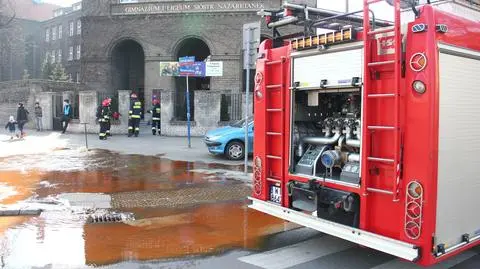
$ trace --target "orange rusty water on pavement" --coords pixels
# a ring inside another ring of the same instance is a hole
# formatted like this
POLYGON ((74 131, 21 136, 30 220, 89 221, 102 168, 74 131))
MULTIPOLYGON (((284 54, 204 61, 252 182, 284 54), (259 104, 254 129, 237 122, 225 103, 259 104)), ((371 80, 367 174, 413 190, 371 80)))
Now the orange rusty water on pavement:
MULTIPOLYGON (((47 212, 38 217, 0 217, 0 241, 7 242, 13 254, 5 259, 13 264, 27 262, 16 256, 27 250, 33 253, 30 258, 34 265, 50 262, 60 264, 67 262, 73 265, 104 265, 129 260, 151 260, 218 253, 229 249, 258 249, 266 236, 292 228, 283 221, 246 208, 245 201, 232 201, 228 202, 203 204, 188 208, 133 208, 124 210, 135 213, 136 220, 126 223, 104 224, 85 224, 84 219, 68 212, 47 212), (48 255, 44 253, 58 253, 58 255, 48 255)), ((37 168, 29 170, 21 164, 21 158, 17 159, 19 171, 0 171, 0 183, 14 189, 16 193, 0 200, 0 206, 13 204, 33 196, 44 197, 65 193, 106 193, 179 190, 194 185, 202 187, 216 186, 227 184, 239 184, 239 181, 221 176, 212 180, 213 176, 191 171, 195 169, 223 169, 242 171, 242 167, 229 167, 212 164, 181 162, 137 155, 123 155, 100 151, 95 154, 88 155, 88 165, 84 169, 71 171, 43 171, 37 168)), ((28 158, 49 158, 42 155, 28 158)))
POLYGON ((33 195, 37 184, 41 181, 41 173, 35 171, 31 171, 27 173, 23 173, 15 171, 0 171, 0 183, 4 184, 8 186, 14 187, 15 194, 8 196, 2 200, 0 198, 0 205, 2 204, 6 205, 13 204, 20 201, 24 200, 29 197, 33 195))
POLYGON ((103 265, 128 259, 145 260, 180 257, 187 255, 202 255, 216 253, 235 248, 253 249, 258 247, 263 236, 293 228, 284 222, 261 213, 246 209, 242 202, 225 204, 205 205, 179 214, 135 221, 127 224, 116 224, 110 225, 88 224, 84 225, 85 251, 87 264, 103 265))

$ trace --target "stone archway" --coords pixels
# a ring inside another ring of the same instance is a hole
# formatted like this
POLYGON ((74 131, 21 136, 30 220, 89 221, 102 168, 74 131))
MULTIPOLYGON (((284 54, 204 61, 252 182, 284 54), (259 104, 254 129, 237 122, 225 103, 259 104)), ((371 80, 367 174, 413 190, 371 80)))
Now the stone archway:
POLYGON ((145 104, 144 100, 145 92, 144 88, 145 82, 145 55, 143 47, 136 41, 131 39, 126 39, 117 43, 114 47, 111 54, 112 80, 113 93, 109 93, 114 95, 117 90, 128 90, 135 91, 138 95, 143 104, 145 104))
MULTIPOLYGON (((181 41, 177 47, 176 52, 176 58, 188 56, 194 56, 196 61, 205 61, 211 54, 209 46, 202 39, 195 37, 190 37, 181 41)), ((182 121, 187 120, 186 111, 186 79, 183 77, 177 77, 175 80, 175 103, 174 116, 175 120, 182 121)), ((190 100, 190 108, 191 120, 194 120, 194 99, 196 90, 210 90, 210 78, 189 78, 190 100)))

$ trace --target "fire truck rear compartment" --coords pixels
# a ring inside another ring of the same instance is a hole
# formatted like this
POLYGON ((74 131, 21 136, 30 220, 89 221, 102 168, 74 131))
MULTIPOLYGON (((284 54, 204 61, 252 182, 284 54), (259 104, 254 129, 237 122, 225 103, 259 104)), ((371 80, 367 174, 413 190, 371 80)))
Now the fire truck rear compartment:
POLYGON ((358 228, 360 201, 359 194, 344 191, 345 188, 325 187, 325 182, 352 187, 358 187, 360 183, 361 118, 362 104, 362 97, 361 92, 363 63, 362 59, 363 49, 357 42, 344 44, 336 45, 324 50, 316 51, 299 51, 292 54, 291 104, 292 108, 291 113, 292 127, 290 149, 290 174, 303 179, 304 184, 294 180, 289 181, 290 208, 307 212, 317 217, 338 223, 358 228))
POLYGON ((292 162, 291 173, 310 177, 309 183, 290 182, 289 189, 291 208, 309 212, 318 217, 353 227, 358 227, 359 208, 360 200, 357 194, 338 190, 322 186, 322 181, 327 180, 345 183, 360 184, 360 112, 361 96, 358 88, 341 92, 295 91, 292 96, 294 103, 293 117, 294 121, 294 128, 292 140, 292 162))

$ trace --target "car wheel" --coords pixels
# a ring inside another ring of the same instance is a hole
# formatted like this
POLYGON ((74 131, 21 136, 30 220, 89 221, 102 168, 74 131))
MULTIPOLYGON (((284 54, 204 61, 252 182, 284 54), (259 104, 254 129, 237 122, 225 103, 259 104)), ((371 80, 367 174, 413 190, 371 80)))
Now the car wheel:
POLYGON ((235 141, 228 143, 228 144, 226 148, 226 153, 227 157, 231 160, 240 160, 244 158, 244 145, 242 142, 235 141))

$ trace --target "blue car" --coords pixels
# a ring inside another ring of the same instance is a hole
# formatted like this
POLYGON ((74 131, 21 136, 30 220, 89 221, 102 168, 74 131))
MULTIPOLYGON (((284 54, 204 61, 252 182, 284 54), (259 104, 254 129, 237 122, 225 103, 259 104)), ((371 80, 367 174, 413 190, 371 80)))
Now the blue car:
MULTIPOLYGON (((245 120, 241 120, 228 126, 215 129, 207 132, 204 139, 210 153, 217 155, 224 155, 232 160, 240 160, 244 158, 245 150, 245 120)), ((248 119, 248 152, 253 153, 253 116, 248 119)))

